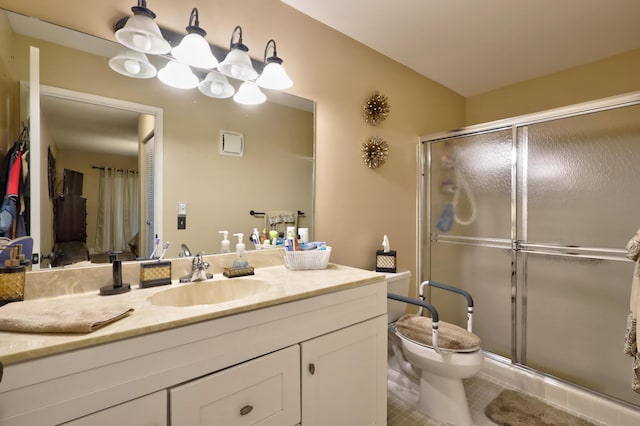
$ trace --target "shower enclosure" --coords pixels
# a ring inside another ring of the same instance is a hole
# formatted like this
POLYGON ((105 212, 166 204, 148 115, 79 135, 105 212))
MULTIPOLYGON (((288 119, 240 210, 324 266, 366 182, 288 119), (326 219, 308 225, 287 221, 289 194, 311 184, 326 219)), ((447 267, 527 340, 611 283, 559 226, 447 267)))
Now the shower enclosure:
MULTIPOLYGON (((631 94, 423 137, 421 141, 422 173, 420 234, 422 235, 420 277, 459 286, 471 292, 475 299, 474 332, 481 337, 483 349, 503 359, 577 385, 597 393, 640 407, 640 395, 631 390, 631 358, 622 353, 634 263, 625 257, 625 246, 640 226, 640 91, 631 94)), ((456 312, 465 312, 458 299, 432 289, 431 299, 444 320, 463 325, 464 318, 454 316, 456 312)))

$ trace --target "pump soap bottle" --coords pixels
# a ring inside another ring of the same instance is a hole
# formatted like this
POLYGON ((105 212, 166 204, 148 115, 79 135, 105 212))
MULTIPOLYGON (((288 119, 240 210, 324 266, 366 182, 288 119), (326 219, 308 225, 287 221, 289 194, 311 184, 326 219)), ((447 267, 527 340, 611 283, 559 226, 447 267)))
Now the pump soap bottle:
POLYGON ((236 254, 237 256, 235 261, 234 262, 234 266, 235 266, 237 262, 242 267, 246 266, 247 263, 245 259, 244 260, 244 255, 246 248, 245 244, 243 242, 243 238, 244 234, 242 233, 235 233, 237 234, 233 234, 233 235, 238 237, 238 242, 236 245, 236 254))
POLYGON ((219 231, 217 232, 223 234, 223 239, 221 243, 221 253, 230 253, 230 242, 228 239, 228 234, 229 232, 225 230, 226 231, 219 231))
POLYGON ((234 236, 238 237, 238 241, 236 245, 236 258, 233 262, 232 266, 223 268, 224 270, 223 275, 229 278, 244 276, 249 275, 254 275, 254 268, 250 266, 248 262, 245 258, 245 252, 246 248, 243 239, 243 233, 235 233, 234 236))

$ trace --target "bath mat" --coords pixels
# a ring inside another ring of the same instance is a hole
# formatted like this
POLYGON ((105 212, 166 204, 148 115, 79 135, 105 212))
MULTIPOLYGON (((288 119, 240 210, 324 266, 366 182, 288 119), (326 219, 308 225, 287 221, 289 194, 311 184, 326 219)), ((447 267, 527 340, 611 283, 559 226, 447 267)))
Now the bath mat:
POLYGON ((489 403, 485 409, 485 415, 491 420, 499 425, 508 426, 555 426, 559 425, 566 426, 595 426, 594 424, 569 413, 557 409, 547 404, 540 400, 522 393, 510 390, 504 390, 494 400, 489 403))

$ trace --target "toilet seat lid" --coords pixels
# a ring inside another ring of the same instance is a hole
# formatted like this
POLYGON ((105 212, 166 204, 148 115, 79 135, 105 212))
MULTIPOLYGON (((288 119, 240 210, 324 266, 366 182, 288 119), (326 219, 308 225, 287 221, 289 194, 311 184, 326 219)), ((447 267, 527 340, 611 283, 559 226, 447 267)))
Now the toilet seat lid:
MULTIPOLYGON (((471 352, 479 350, 481 341, 479 337, 473 333, 458 326, 442 321, 438 321, 438 347, 444 350, 455 352, 471 352)), ((433 348, 432 335, 432 319, 427 317, 413 314, 406 314, 396 321, 395 326, 396 331, 400 336, 417 343, 429 347, 433 348)))

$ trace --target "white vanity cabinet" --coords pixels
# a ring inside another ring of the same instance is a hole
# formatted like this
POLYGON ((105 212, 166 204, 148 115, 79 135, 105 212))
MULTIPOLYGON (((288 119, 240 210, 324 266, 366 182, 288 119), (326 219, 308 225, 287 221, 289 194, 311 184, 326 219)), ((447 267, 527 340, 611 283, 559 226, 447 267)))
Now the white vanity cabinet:
POLYGON ((180 426, 207 424, 241 426, 254 424, 286 426, 339 425, 386 425, 386 282, 377 278, 361 284, 346 286, 300 299, 148 333, 5 365, 3 378, 0 384, 0 426, 102 425, 137 426, 171 425, 180 426))
POLYGON ((301 343, 302 361, 302 426, 339 425, 386 425, 386 379, 387 349, 386 315, 327 334, 305 342, 301 343))
POLYGON ((258 424, 262 426, 293 426, 300 422, 300 364, 299 345, 294 346, 275 352, 179 386, 170 389, 170 425, 189 426, 224 425, 245 426, 258 424))

